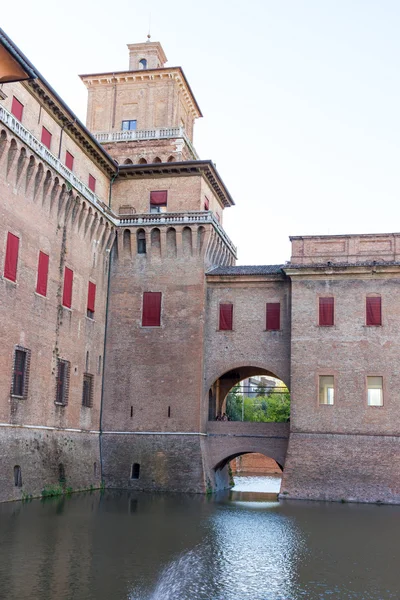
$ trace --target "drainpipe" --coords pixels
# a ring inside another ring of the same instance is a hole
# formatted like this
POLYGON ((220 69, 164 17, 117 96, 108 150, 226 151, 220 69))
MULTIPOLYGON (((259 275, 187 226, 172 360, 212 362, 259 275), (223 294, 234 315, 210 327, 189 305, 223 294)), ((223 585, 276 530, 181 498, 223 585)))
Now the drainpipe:
MULTIPOLYGON (((103 414, 104 392, 105 372, 106 352, 106 348, 108 325, 108 319, 109 297, 110 288, 111 266, 111 255, 112 247, 108 250, 109 254, 108 276, 107 281, 106 303, 105 312, 105 320, 104 343, 103 351, 102 372, 101 397, 100 406, 100 413, 99 442, 99 450, 100 462, 101 480, 103 484, 103 462, 102 443, 103 421, 103 414)), ((116 236, 114 239, 114 243, 116 243, 116 236)))
POLYGON ((60 160, 61 155, 62 141, 64 128, 68 125, 73 123, 76 122, 76 119, 72 121, 67 121, 62 125, 61 130, 60 137, 58 155, 58 159, 60 160))
POLYGON ((112 177, 110 181, 109 191, 108 206, 111 207, 112 188, 112 186, 115 180, 119 174, 119 167, 117 163, 116 165, 117 169, 115 174, 112 177))

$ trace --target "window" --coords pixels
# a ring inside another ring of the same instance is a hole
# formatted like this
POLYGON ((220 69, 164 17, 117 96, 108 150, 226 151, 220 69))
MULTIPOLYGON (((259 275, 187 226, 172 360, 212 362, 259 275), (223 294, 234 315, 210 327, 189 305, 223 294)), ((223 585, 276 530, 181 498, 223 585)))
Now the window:
POLYGON ((70 362, 62 359, 57 359, 57 367, 56 390, 56 396, 55 403, 61 405, 66 406, 68 403, 69 389, 70 367, 70 362))
POLYGON ((74 158, 74 156, 68 151, 66 151, 65 162, 66 167, 71 171, 73 170, 74 158))
POLYGON ((92 319, 94 318, 95 306, 96 286, 94 283, 89 281, 88 286, 88 290, 87 311, 87 317, 91 318, 92 319))
POLYGON ((269 331, 280 330, 280 303, 266 303, 266 330, 269 331))
POLYGON ((383 377, 379 376, 367 376, 367 402, 369 406, 383 406, 383 377))
POLYGON ((382 325, 381 300, 381 296, 376 296, 372 297, 366 297, 366 326, 378 326, 382 325))
POLYGON ((11 111, 12 114, 20 121, 22 121, 22 118, 24 106, 14 95, 13 97, 11 111))
POLYGON ((233 303, 226 304, 219 304, 219 330, 227 331, 233 329, 233 303))
POLYGON ((14 359, 11 389, 11 395, 16 397, 23 398, 27 398, 29 376, 30 354, 30 350, 16 345, 14 352, 14 359))
POLYGON ((168 193, 165 189, 161 191, 154 191, 150 192, 150 212, 155 213, 166 212, 167 204, 167 197, 168 193))
POLYGON ((137 253, 140 254, 146 254, 146 240, 145 231, 140 229, 137 233, 137 253))
POLYGON ((93 375, 88 373, 84 373, 83 378, 83 382, 82 405, 89 408, 93 407, 93 375))
POLYGON ((140 473, 140 464, 138 463, 134 463, 132 466, 131 475, 131 479, 139 479, 140 473))
POLYGON ((123 120, 122 123, 122 130, 125 131, 129 131, 136 130, 137 126, 137 121, 135 120, 123 120))
POLYGON ((88 185, 89 189, 94 192, 95 192, 96 186, 96 181, 95 177, 90 174, 89 173, 88 185))
POLYGON ((334 326, 334 297, 319 297, 319 326, 334 326))
POLYGON ((72 300, 73 278, 73 271, 67 267, 65 267, 64 272, 64 278, 63 297, 62 302, 63 306, 67 308, 71 308, 72 304, 72 300))
POLYGON ((139 69, 147 69, 147 60, 143 58, 139 62, 139 69))
POLYGON ((6 253, 5 258, 4 273, 4 277, 10 280, 15 282, 17 277, 17 269, 19 246, 19 238, 8 231, 6 253))
POLYGON ((51 146, 52 135, 49 130, 48 130, 43 126, 42 128, 41 141, 43 144, 44 145, 50 150, 51 146))
POLYGON ((206 197, 205 196, 204 203, 204 210, 207 211, 209 210, 209 199, 206 197))
POLYGON ((142 322, 142 326, 153 326, 155 327, 160 326, 161 318, 161 302, 162 296, 161 292, 144 292, 143 297, 142 322))
POLYGON ((17 466, 14 466, 14 483, 15 487, 22 487, 22 475, 21 468, 19 465, 15 465, 17 466))
POLYGON ((49 263, 49 256, 41 251, 39 252, 38 267, 37 279, 36 292, 41 295, 46 296, 47 294, 48 271, 49 263))
POLYGON ((329 375, 319 376, 319 403, 323 405, 334 405, 334 377, 329 375))

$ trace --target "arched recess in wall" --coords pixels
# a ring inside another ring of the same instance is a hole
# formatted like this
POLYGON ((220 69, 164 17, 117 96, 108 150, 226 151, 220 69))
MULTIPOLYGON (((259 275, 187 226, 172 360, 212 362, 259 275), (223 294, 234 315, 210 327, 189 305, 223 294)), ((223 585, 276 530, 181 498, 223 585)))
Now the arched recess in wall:
POLYGON ((43 186, 42 199, 42 206, 45 204, 46 198, 50 189, 52 180, 52 175, 50 170, 47 170, 43 186))
POLYGON ((78 222, 78 233, 81 229, 81 227, 85 217, 86 213, 86 203, 83 201, 81 205, 79 217, 78 222))
POLYGON ((50 215, 52 212, 53 208, 56 203, 55 201, 60 191, 60 188, 59 181, 58 177, 55 177, 52 187, 50 195, 50 215))
POLYGON ((133 161, 129 158, 125 159, 125 160, 123 164, 125 165, 129 165, 133 164, 133 161))
POLYGON ((147 68, 147 60, 144 58, 139 61, 139 70, 146 70, 147 68))
POLYGON ((153 163, 160 163, 163 161, 158 157, 159 156, 155 157, 153 163))
POLYGON ((58 199, 58 203, 57 216, 59 218, 62 212, 62 211, 64 204, 67 200, 67 192, 65 184, 62 184, 60 192, 58 199))
POLYGON ((15 159, 18 149, 18 147, 15 139, 13 138, 12 137, 8 152, 7 161, 7 168, 6 172, 7 178, 9 174, 15 159))
POLYGON ((159 256, 160 256, 161 252, 161 242, 160 229, 156 228, 152 228, 150 237, 151 239, 151 243, 152 255, 159 256))
POLYGON ((137 253, 140 254, 146 254, 147 249, 146 248, 146 237, 145 230, 143 229, 139 229, 136 234, 137 242, 137 253))
POLYGON ((80 198, 81 197, 77 196, 73 198, 73 201, 71 215, 71 224, 74 225, 78 216, 80 208, 80 198))
POLYGON ((25 187, 25 191, 27 192, 35 169, 35 159, 33 155, 31 155, 29 159, 29 161, 26 173, 25 187))
POLYGON ((177 253, 176 235, 176 231, 175 228, 170 227, 167 231, 166 237, 167 251, 167 256, 170 257, 175 257, 177 253))
POLYGON ((85 236, 87 232, 92 218, 93 211, 91 206, 89 206, 89 208, 87 212, 87 216, 85 221, 84 234, 85 236))
POLYGON ((35 177, 34 181, 34 185, 33 198, 36 199, 43 176, 44 172, 43 164, 41 163, 40 162, 37 168, 35 177))
POLYGON ((16 185, 18 185, 27 157, 26 150, 23 146, 20 151, 17 164, 16 175, 16 185))
POLYGON ((5 130, 1 130, 0 137, 0 160, 7 147, 7 134, 5 130))
POLYGON ((123 235, 123 242, 124 256, 129 257, 131 257, 131 232, 129 229, 125 229, 123 235))
POLYGON ((197 231, 197 251, 200 256, 201 253, 203 248, 205 237, 205 228, 202 226, 200 226, 197 231))
POLYGON ((192 231, 190 227, 184 227, 182 233, 182 244, 183 252, 184 256, 191 256, 192 254, 192 231))
POLYGON ((170 155, 167 162, 175 162, 175 157, 171 155, 171 157, 170 155))
POLYGON ((94 233, 96 230, 98 223, 98 215, 95 211, 94 214, 94 216, 90 230, 89 237, 90 241, 93 237, 94 233))
POLYGON ((147 164, 147 160, 143 157, 141 157, 138 162, 138 164, 147 164))

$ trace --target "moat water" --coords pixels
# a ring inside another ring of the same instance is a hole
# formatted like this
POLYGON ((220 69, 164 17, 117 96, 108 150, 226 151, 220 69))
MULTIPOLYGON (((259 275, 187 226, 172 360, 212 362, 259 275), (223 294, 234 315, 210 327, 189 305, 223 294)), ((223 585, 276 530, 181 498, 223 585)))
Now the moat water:
MULTIPOLYGON (((0 598, 7 600, 328 600, 387 600, 400 598, 400 507, 367 505, 284 501, 279 503, 263 501, 259 489, 255 493, 239 490, 209 498, 195 495, 146 494, 112 491, 76 494, 66 497, 0 505, 0 598)), ((248 481, 238 481, 238 488, 248 485, 248 481)))

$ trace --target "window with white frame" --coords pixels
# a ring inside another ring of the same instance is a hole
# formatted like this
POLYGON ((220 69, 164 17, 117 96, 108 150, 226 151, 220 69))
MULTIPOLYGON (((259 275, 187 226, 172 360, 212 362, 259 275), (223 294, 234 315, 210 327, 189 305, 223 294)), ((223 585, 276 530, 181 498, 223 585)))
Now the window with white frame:
POLYGON ((383 406, 383 376, 367 376, 367 402, 369 406, 383 406))
POLYGON ((319 403, 323 405, 334 405, 334 376, 328 375, 320 375, 319 378, 319 403))

